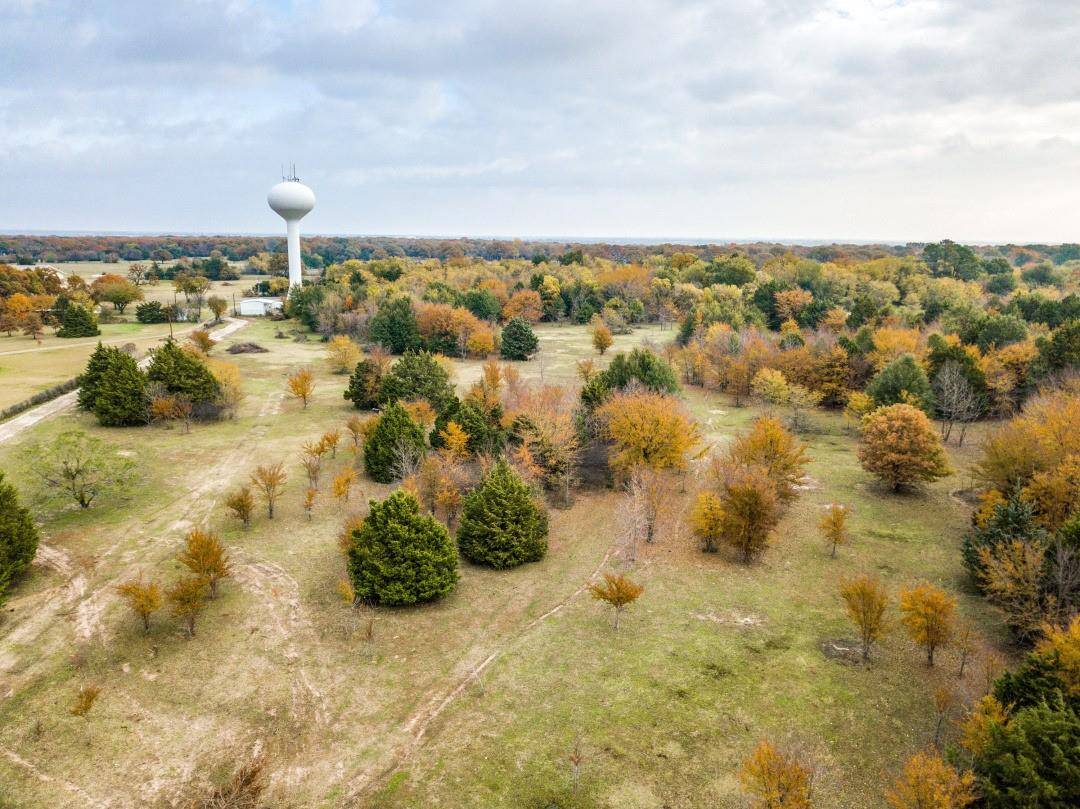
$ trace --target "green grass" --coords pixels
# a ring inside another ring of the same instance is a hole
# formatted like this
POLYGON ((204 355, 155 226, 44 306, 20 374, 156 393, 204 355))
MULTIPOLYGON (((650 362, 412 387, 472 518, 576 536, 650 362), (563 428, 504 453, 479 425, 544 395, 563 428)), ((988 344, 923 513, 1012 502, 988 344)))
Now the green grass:
MULTIPOLYGON (((896 629, 886 638, 869 669, 825 659, 821 641, 852 636, 835 592, 839 578, 863 571, 876 572, 892 590, 925 578, 957 593, 962 613, 985 632, 987 645, 1002 644, 996 621, 966 586, 957 550, 968 512, 949 492, 967 483, 959 474, 917 496, 899 497, 882 492, 859 467, 842 418, 821 412, 809 443, 811 487, 792 505, 763 560, 750 567, 699 552, 680 522, 690 492, 672 498, 670 519, 630 573, 647 587, 616 633, 604 608, 579 590, 616 543, 622 499, 616 491, 580 491, 571 509, 551 511, 551 550, 543 562, 500 573, 463 564, 459 588, 439 604, 404 610, 351 610, 334 592, 343 568, 335 537, 345 517, 392 489, 364 480, 346 508, 323 497, 309 522, 302 513, 298 447, 353 413, 341 396, 347 379, 326 372, 320 343, 276 339, 277 324, 257 321, 230 339, 263 343, 271 352, 232 358, 244 370, 248 394, 236 419, 192 429, 102 430, 86 415, 70 414, 37 426, 14 446, 0 445, 0 466, 27 491, 32 481, 21 449, 74 425, 106 437, 139 463, 140 486, 126 502, 42 515, 46 543, 67 553, 86 586, 81 598, 58 586, 69 577, 40 567, 11 595, 0 628, 0 740, 0 782, 15 805, 60 805, 73 799, 70 786, 123 807, 173 799, 192 784, 205 784, 259 746, 270 756, 272 806, 549 806, 654 807, 741 806, 736 765, 763 735, 798 743, 812 751, 821 768, 817 806, 880 806, 882 789, 907 756, 932 738, 934 686, 951 682, 968 696, 978 688, 978 672, 959 682, 949 652, 932 672, 896 629), (229 543, 237 570, 199 621, 197 637, 186 641, 165 612, 146 637, 112 595, 112 584, 141 572, 167 583, 180 574, 174 556, 187 526, 206 522, 229 543), (261 514, 248 532, 229 522, 218 503, 223 493, 243 481, 255 464, 285 459, 290 478, 275 521, 261 514), (834 500, 852 505, 854 542, 831 560, 816 534, 821 509, 834 500), (303 364, 319 374, 315 398, 307 410, 283 395, 286 374, 303 364), (66 713, 77 688, 88 681, 103 685, 103 694, 85 722, 66 713), (583 756, 577 793, 573 793, 569 757, 577 744, 583 756), (49 781, 15 763, 4 750, 32 763, 49 781), (494 653, 493 661, 474 679, 467 676, 494 653), (89 638, 78 627, 97 614, 89 638), (374 640, 364 640, 368 619, 374 620, 374 640)), ((592 354, 584 327, 540 327, 544 381, 573 382, 576 360, 592 354)), ((758 412, 692 389, 685 400, 716 444, 748 426, 758 412)), ((618 338, 614 351, 672 336, 653 328, 618 338)), ((456 362, 461 387, 479 375, 480 362, 456 362)), ((540 358, 518 366, 526 379, 541 378, 540 358)), ((953 465, 965 469, 973 451, 966 446, 953 465)), ((341 449, 334 470, 351 461, 341 449)))

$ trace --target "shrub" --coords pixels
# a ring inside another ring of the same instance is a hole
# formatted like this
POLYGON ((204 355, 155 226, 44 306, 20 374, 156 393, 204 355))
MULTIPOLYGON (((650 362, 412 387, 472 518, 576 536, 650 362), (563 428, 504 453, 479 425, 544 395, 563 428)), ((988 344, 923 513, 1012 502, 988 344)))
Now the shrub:
POLYGON ((382 378, 378 396, 380 404, 390 404, 401 401, 426 400, 438 414, 445 412, 456 400, 448 372, 435 355, 425 351, 414 352, 409 351, 396 361, 389 372, 382 378))
POLYGON ((76 304, 71 304, 65 310, 61 320, 61 328, 55 333, 59 338, 75 338, 101 335, 96 318, 92 312, 84 306, 76 304))
POLYGON ((169 320, 166 308, 159 301, 147 301, 140 304, 136 307, 135 313, 137 321, 146 324, 151 324, 164 323, 169 320))
POLYGON ((503 458, 493 466, 478 488, 465 497, 457 539, 462 555, 474 563, 504 569, 541 559, 546 554, 548 525, 546 512, 534 500, 527 486, 503 458))
POLYGON ((862 441, 858 454, 863 467, 887 484, 896 492, 923 482, 929 482, 951 474, 940 439, 923 411, 906 404, 895 404, 877 410, 864 417, 861 426, 862 441))
POLYGON ((351 375, 349 383, 344 393, 344 398, 352 402, 357 409, 373 409, 377 406, 382 377, 381 370, 378 363, 366 357, 357 363, 351 375))
POLYGON ((152 350, 150 364, 148 370, 148 380, 162 384, 168 392, 188 398, 193 404, 197 415, 204 417, 211 415, 212 406, 218 399, 221 393, 220 386, 205 363, 194 354, 181 348, 175 341, 169 340, 159 348, 152 350))
POLYGON ((2 603, 5 593, 30 565, 35 554, 39 540, 38 532, 30 516, 30 511, 21 505, 15 488, 4 480, 3 472, 0 472, 0 603, 2 603))
POLYGON ((377 312, 372 318, 369 325, 369 335, 372 340, 394 353, 400 354, 410 350, 417 350, 421 344, 417 323, 410 299, 405 295, 383 301, 377 312))
POLYGON ((98 381, 93 410, 101 425, 111 427, 132 426, 146 424, 148 419, 148 381, 135 359, 124 352, 116 351, 109 355, 108 364, 98 381))
POLYGON ((410 417, 402 405, 394 402, 380 415, 365 444, 364 453, 365 472, 374 480, 383 483, 389 483, 408 474, 407 466, 415 463, 424 454, 424 436, 422 430, 410 417))
POLYGON ((419 504, 414 496, 399 489, 383 501, 371 501, 369 515, 350 534, 347 554, 349 576, 357 597, 367 602, 388 606, 402 606, 435 600, 451 592, 456 585, 458 560, 456 548, 446 528, 431 516, 421 514, 419 504))
POLYGON ((503 329, 501 339, 501 354, 504 359, 522 361, 527 360, 538 349, 538 340, 529 323, 520 317, 513 317, 503 329))
POLYGON ((933 394, 931 385, 925 371, 912 355, 907 354, 895 360, 878 372, 868 385, 865 391, 878 407, 901 403, 914 405, 927 412, 931 410, 933 403, 933 394))

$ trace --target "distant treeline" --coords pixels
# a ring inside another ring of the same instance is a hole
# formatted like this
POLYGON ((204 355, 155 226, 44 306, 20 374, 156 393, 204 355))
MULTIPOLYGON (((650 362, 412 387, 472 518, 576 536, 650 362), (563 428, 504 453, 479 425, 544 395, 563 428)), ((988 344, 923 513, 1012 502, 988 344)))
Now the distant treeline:
MULTIPOLYGON (((407 238, 401 237, 339 237, 313 236, 304 238, 305 264, 316 268, 353 259, 368 260, 395 257, 447 259, 462 256, 491 260, 516 259, 559 260, 566 264, 579 263, 584 256, 622 262, 640 262, 650 256, 690 252, 707 261, 738 251, 760 265, 774 256, 791 255, 823 262, 846 263, 921 253, 923 243, 900 245, 795 245, 763 242, 714 244, 632 244, 563 242, 528 240, 407 238)), ((40 262, 91 261, 114 262, 121 260, 166 262, 183 257, 206 257, 216 250, 232 261, 243 261, 256 254, 286 251, 284 238, 235 236, 22 236, 0 236, 0 263, 28 265, 40 262)), ((1002 257, 1015 267, 1048 260, 1056 264, 1080 258, 1080 244, 1048 245, 1034 244, 973 247, 981 258, 1002 257)))

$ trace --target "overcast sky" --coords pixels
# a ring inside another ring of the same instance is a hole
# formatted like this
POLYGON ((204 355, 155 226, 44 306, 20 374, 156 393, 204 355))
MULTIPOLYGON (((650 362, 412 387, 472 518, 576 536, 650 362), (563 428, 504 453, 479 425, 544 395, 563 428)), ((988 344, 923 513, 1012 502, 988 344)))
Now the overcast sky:
POLYGON ((416 0, 0 0, 0 229, 204 232, 278 232, 280 223, 265 204, 265 193, 289 161, 317 193, 318 205, 302 226, 309 233, 544 236, 1034 241, 1080 240, 1080 8, 1075 0, 713 0, 416 0))

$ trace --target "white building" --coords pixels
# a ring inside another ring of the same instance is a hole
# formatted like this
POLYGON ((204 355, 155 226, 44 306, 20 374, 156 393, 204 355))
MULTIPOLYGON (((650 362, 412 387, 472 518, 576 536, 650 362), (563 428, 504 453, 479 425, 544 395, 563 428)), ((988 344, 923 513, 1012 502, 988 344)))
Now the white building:
POLYGON ((265 316, 270 314, 275 311, 280 311, 283 307, 283 301, 277 298, 263 297, 252 297, 241 299, 238 305, 238 314, 241 316, 265 316))

